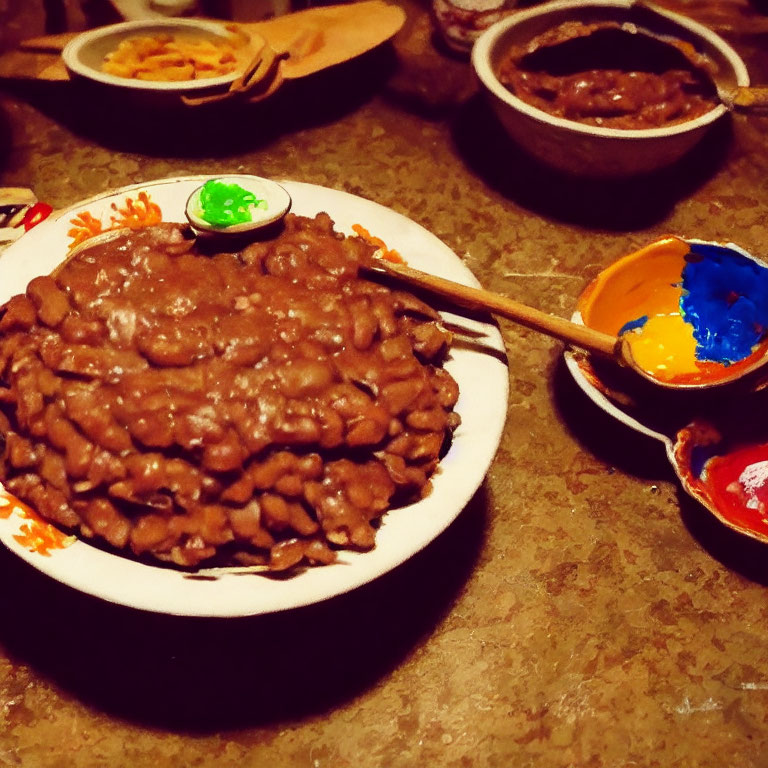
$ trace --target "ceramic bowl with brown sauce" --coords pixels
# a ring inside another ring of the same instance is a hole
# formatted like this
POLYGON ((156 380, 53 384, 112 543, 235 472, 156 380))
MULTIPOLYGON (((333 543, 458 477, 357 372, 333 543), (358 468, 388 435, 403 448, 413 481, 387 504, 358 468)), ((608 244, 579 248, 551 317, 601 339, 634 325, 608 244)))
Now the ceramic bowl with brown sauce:
POLYGON ((741 58, 723 39, 699 23, 650 4, 628 0, 592 0, 588 3, 557 0, 513 14, 489 28, 475 44, 471 61, 497 115, 511 137, 527 151, 549 165, 573 174, 602 177, 618 177, 651 172, 670 164, 686 154, 729 109, 720 101, 716 85, 749 86, 749 75, 741 58))

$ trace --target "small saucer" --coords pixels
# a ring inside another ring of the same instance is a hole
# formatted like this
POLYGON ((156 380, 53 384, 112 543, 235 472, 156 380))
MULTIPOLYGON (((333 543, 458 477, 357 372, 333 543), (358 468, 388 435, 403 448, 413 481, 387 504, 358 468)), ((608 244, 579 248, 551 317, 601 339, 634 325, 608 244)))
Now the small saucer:
POLYGON ((190 196, 185 207, 185 214, 192 228, 198 233, 222 235, 232 235, 255 231, 274 223, 284 217, 291 207, 291 197, 284 187, 273 181, 253 175, 231 175, 233 176, 213 177, 196 189, 190 196), (213 183, 234 187, 233 192, 251 193, 255 202, 246 203, 243 210, 246 215, 250 216, 249 220, 229 224, 218 222, 204 216, 206 212, 201 197, 205 188, 213 183))

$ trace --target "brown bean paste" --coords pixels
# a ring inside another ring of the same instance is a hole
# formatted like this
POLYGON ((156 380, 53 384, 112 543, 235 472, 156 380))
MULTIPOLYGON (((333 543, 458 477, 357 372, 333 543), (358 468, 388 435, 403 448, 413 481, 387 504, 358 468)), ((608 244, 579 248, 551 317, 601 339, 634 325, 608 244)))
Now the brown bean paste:
POLYGON ((0 432, 4 443, 0 476, 6 488, 50 521, 123 551, 183 566, 205 563, 264 564, 275 570, 334 561, 337 548, 371 549, 377 520, 390 506, 425 495, 445 444, 460 418, 453 411, 458 385, 441 366, 450 340, 435 311, 413 296, 358 277, 359 266, 375 249, 360 238, 338 235, 327 213, 312 219, 289 215, 280 234, 235 253, 202 254, 178 225, 163 224, 85 249, 51 276, 39 277, 5 305, 0 322, 0 432))
POLYGON ((618 24, 609 22, 588 25, 580 22, 567 22, 534 38, 526 44, 512 47, 503 58, 498 73, 500 81, 516 96, 527 103, 555 116, 591 125, 622 129, 645 129, 665 126, 695 119, 713 109, 717 103, 715 87, 709 75, 715 64, 688 43, 675 39, 658 40, 641 33, 628 31, 618 24))

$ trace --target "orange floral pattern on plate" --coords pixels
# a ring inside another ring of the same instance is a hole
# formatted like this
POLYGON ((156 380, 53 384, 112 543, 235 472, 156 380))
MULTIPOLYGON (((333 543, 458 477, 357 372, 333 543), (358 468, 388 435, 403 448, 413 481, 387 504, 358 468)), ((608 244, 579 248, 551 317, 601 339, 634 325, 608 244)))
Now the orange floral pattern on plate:
POLYGON ((45 556, 50 556, 51 551, 64 549, 76 541, 76 537, 66 535, 49 523, 41 519, 33 510, 10 494, 0 492, 0 519, 8 520, 14 514, 24 521, 19 528, 19 533, 12 536, 15 540, 29 551, 45 556))
POLYGON ((403 263, 404 261, 398 251, 387 248, 385 242, 379 238, 373 235, 365 228, 359 224, 354 224, 351 229, 360 237, 368 243, 378 248, 379 250, 378 256, 386 260, 396 263, 403 263))
POLYGON ((136 200, 127 196, 124 204, 121 208, 115 203, 111 203, 111 209, 116 213, 110 217, 109 225, 104 226, 101 220, 96 218, 88 211, 82 211, 69 221, 74 226, 66 233, 73 239, 69 246, 70 250, 91 238, 103 232, 124 228, 137 229, 160 223, 162 219, 162 211, 156 203, 152 202, 149 194, 144 191, 140 191, 136 200))
MULTIPOLYGON (((70 250, 81 243, 103 232, 124 228, 138 229, 162 222, 162 211, 156 203, 152 202, 149 193, 140 190, 136 199, 127 196, 122 207, 115 203, 110 204, 114 212, 107 226, 88 211, 79 212, 70 222, 73 226, 67 233, 72 239, 70 250)), ((22 519, 18 534, 12 535, 15 540, 29 551, 48 557, 52 551, 64 549, 76 541, 76 537, 67 535, 40 517, 29 507, 0 488, 0 520, 8 520, 14 515, 22 519)))

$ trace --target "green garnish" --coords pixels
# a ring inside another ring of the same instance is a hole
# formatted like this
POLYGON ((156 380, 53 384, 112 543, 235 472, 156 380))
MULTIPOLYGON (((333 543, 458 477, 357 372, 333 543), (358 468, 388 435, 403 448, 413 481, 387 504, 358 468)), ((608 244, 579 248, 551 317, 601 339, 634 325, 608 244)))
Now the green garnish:
POLYGON ((267 200, 258 199, 255 194, 234 183, 230 184, 217 180, 208 180, 201 189, 199 199, 201 212, 199 217, 213 226, 223 228, 239 224, 251 222, 253 218, 253 209, 267 209, 267 200))

